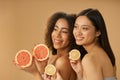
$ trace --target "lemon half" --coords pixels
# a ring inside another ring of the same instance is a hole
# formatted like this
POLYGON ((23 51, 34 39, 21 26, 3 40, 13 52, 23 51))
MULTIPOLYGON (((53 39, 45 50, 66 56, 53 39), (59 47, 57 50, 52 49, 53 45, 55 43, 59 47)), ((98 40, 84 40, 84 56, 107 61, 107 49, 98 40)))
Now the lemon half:
POLYGON ((69 58, 73 60, 78 60, 79 59, 81 55, 79 51, 80 50, 74 49, 70 51, 69 54, 69 58))
POLYGON ((56 67, 54 65, 50 64, 48 64, 45 68, 45 73, 48 75, 54 75, 56 72, 56 67))

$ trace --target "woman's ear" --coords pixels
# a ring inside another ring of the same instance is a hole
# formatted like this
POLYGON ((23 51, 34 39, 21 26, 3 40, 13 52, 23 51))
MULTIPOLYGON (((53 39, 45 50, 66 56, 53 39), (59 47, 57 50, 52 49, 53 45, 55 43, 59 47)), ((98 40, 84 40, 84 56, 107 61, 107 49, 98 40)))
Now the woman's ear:
POLYGON ((101 34, 101 32, 99 31, 96 32, 96 37, 99 37, 101 34))

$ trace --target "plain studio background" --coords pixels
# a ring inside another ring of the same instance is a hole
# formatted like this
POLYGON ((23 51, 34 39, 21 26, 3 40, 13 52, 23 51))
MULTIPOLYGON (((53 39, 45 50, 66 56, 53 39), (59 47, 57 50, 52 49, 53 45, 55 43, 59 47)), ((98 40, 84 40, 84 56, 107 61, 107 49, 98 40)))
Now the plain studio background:
POLYGON ((15 55, 18 50, 22 49, 26 49, 30 51, 32 55, 32 49, 34 46, 35 45, 39 43, 44 43, 44 36, 46 25, 47 22, 49 17, 54 13, 58 11, 63 11, 69 13, 77 13, 86 8, 92 7, 95 8, 99 9, 103 16, 105 20, 107 27, 109 39, 116 58, 117 68, 117 76, 119 80, 120 78, 120 48, 119 50, 120 46, 120 30, 120 0, 0 0, 0 80, 33 80, 35 79, 34 76, 23 71, 18 69, 13 63, 13 60, 15 55))

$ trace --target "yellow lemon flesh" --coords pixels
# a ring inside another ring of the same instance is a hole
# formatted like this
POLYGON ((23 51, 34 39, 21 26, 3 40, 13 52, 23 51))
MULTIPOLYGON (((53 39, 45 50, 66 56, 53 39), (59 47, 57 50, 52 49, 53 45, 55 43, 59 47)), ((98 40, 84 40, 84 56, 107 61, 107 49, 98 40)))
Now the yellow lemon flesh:
POLYGON ((79 59, 81 54, 80 54, 79 50, 75 49, 74 49, 70 51, 69 54, 69 58, 73 60, 78 60, 79 59))
POLYGON ((54 65, 50 64, 48 64, 45 68, 45 73, 48 75, 54 75, 56 71, 56 67, 54 65))

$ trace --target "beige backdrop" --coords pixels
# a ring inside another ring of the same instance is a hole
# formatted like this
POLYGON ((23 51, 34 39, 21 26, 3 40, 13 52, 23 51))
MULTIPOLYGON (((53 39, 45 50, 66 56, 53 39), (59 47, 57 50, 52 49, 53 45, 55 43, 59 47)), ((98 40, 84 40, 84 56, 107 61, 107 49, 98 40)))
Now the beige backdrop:
POLYGON ((77 13, 86 8, 91 7, 99 9, 103 15, 107 26, 109 37, 110 43, 116 57, 117 67, 117 75, 119 80, 120 78, 120 57, 119 59, 120 53, 120 49, 119 51, 120 45, 119 43, 120 39, 120 30, 119 32, 120 26, 120 1, 114 0, 0 0, 0 55, 0 80, 32 80, 36 79, 32 75, 20 70, 15 66, 14 67, 13 60, 15 55, 18 50, 23 49, 28 49, 32 54, 32 48, 33 48, 35 44, 44 42, 44 34, 46 26, 46 23, 49 17, 55 12, 59 11, 63 11, 69 13, 77 13))

